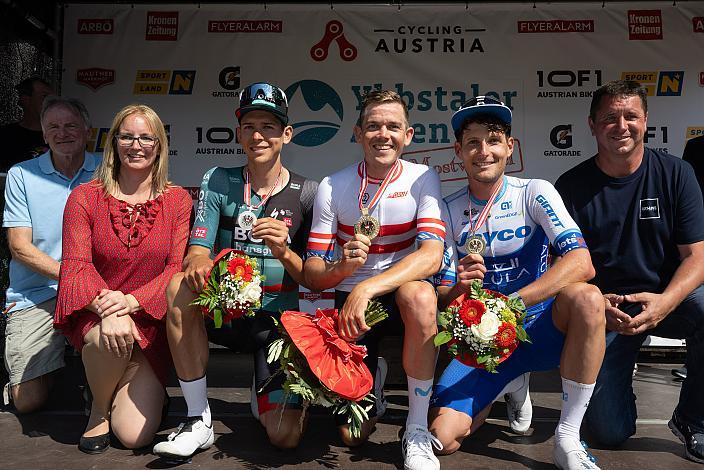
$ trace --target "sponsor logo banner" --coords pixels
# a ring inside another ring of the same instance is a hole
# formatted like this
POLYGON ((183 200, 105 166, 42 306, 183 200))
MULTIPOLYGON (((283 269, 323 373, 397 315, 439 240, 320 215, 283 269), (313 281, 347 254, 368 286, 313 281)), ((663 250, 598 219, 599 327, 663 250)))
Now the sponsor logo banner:
POLYGON ((592 96, 594 89, 602 85, 602 70, 537 70, 537 84, 539 89, 537 93, 537 98, 588 98, 592 96))
POLYGON ((228 91, 215 90, 211 91, 211 96, 215 98, 236 98, 238 95, 238 89, 240 88, 241 82, 240 76, 241 70, 240 66, 226 66, 219 71, 218 78, 218 82, 221 88, 228 91))
POLYGON ((94 68, 79 69, 76 73, 76 80, 77 82, 90 88, 95 91, 104 86, 114 83, 115 79, 115 70, 94 67, 94 68))
POLYGON ((640 200, 640 219, 660 219, 659 202, 659 198, 646 198, 640 200))
POLYGON ((381 36, 378 40, 374 52, 381 53, 401 54, 408 53, 441 53, 445 54, 464 53, 485 53, 481 39, 474 33, 485 32, 486 28, 471 28, 456 24, 422 25, 411 25, 403 24, 393 28, 373 29, 374 33, 381 36))
POLYGON ((279 20, 208 20, 207 32, 212 33, 283 33, 283 21, 279 20))
POLYGON ((697 127, 687 127, 686 132, 686 137, 685 135, 686 140, 696 137, 704 136, 704 126, 699 126, 697 127))
POLYGON ((114 20, 111 18, 105 18, 101 19, 78 19, 77 24, 77 30, 78 34, 96 34, 111 35, 114 31, 114 20))
POLYGON ((310 51, 311 58, 316 61, 324 61, 327 57, 332 42, 336 41, 341 59, 345 61, 353 61, 357 56, 357 49, 353 44, 348 41, 343 32, 343 24, 335 19, 327 23, 323 37, 319 42, 313 45, 310 51))
POLYGON ((524 33, 589 33, 594 32, 594 19, 574 20, 566 20, 556 19, 554 20, 519 20, 517 23, 517 33, 524 33))
POLYGON ((572 124, 560 124, 552 128, 549 135, 550 142, 554 148, 544 150, 543 155, 546 157, 581 157, 581 150, 569 150, 573 147, 572 124))
POLYGON ((661 10, 628 10, 628 24, 629 40, 663 40, 662 23, 662 17, 661 10))
POLYGON ((162 94, 179 95, 192 94, 195 78, 196 70, 138 70, 136 76, 133 90, 133 94, 162 94))
POLYGON ((155 11, 151 11, 147 13, 146 31, 145 38, 148 41, 176 41, 178 34, 178 18, 179 12, 155 11))
POLYGON ((332 139, 340 129, 343 122, 343 106, 341 98, 334 88, 324 82, 316 80, 301 80, 290 85, 285 91, 287 97, 293 109, 308 109, 305 120, 295 120, 292 124, 294 131, 292 142, 297 145, 305 147, 314 147, 324 144, 332 139))
POLYGON ((647 88, 648 96, 681 96, 683 87, 683 83, 684 71, 643 71, 639 72, 622 72, 621 79, 637 81, 647 88))
POLYGON ((699 75, 699 86, 704 86, 704 72, 700 72, 699 75))
POLYGON ((693 25, 693 32, 700 33, 704 33, 704 17, 693 17, 692 21, 693 25))

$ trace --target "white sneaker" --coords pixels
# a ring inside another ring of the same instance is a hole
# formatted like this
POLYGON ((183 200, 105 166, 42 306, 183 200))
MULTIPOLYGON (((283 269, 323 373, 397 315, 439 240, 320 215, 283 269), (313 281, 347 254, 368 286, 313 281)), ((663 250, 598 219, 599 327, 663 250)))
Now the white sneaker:
POLYGON ((186 421, 180 424, 175 432, 171 433, 165 441, 156 444, 153 449, 153 453, 161 457, 177 459, 181 460, 191 457, 197 450, 210 448, 214 441, 214 434, 212 426, 206 426, 201 417, 189 417, 186 421))
POLYGON ((258 405, 258 401, 256 391, 256 377, 253 375, 251 390, 250 401, 250 407, 253 417, 258 420, 259 418, 258 405))
POLYGON ((388 371, 388 362, 382 357, 378 357, 377 370, 376 368, 374 383, 375 383, 374 390, 374 394, 376 398, 377 418, 381 418, 385 413, 387 408, 388 402, 385 397, 384 392, 384 387, 385 381, 388 371))
POLYGON ((585 444, 575 439, 565 439, 557 440, 556 438, 553 454, 553 461, 558 468, 564 470, 601 470, 596 464, 596 459, 588 452, 585 444))
POLYGON ((514 392, 505 394, 504 397, 506 403, 509 426, 513 433, 525 435, 529 430, 532 420, 532 404, 529 392, 529 373, 524 374, 524 384, 520 389, 514 392))
POLYGON ((408 424, 402 439, 402 452, 404 459, 404 470, 440 470, 440 463, 433 451, 433 447, 439 450, 443 449, 442 443, 430 433, 426 427, 414 424, 408 424))

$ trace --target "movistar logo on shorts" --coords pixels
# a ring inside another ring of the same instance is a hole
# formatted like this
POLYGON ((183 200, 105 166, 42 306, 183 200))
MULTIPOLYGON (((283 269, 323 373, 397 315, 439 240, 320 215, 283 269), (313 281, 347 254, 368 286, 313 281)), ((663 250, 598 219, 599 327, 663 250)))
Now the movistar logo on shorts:
POLYGON ((332 139, 338 132, 343 120, 343 109, 342 100, 334 89, 326 83, 316 80, 301 80, 288 87, 285 91, 290 103, 289 112, 292 118, 294 133, 292 142, 298 145, 306 147, 314 147, 324 144, 332 139), (295 115, 296 109, 306 109, 304 119, 297 119, 295 115), (306 106, 303 106, 300 102, 301 97, 306 106))

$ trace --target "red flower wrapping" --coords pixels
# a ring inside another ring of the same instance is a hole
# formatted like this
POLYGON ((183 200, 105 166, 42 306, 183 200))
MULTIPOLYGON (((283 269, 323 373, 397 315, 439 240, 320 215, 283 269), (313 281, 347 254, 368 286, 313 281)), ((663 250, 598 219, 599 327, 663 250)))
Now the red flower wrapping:
POLYGON ((458 313, 464 324, 470 326, 481 323, 481 316, 485 313, 486 309, 485 305, 480 301, 472 299, 467 299, 461 303, 458 313))
POLYGON ((363 360, 367 353, 366 347, 347 342, 337 335, 338 316, 337 309, 318 309, 314 316, 299 312, 291 311, 284 311, 281 316, 281 322, 295 345, 305 357, 311 370, 323 385, 343 398, 355 401, 362 399, 369 393, 373 385, 373 378, 363 360))

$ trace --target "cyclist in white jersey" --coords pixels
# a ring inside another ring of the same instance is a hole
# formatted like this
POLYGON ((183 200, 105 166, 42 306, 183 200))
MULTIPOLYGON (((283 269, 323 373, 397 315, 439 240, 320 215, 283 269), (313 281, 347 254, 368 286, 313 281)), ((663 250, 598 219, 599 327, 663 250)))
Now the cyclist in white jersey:
MULTIPOLYGON (((528 388, 522 376, 531 371, 560 367, 563 391, 562 413, 555 434, 554 462, 560 469, 599 469, 580 441, 579 430, 604 354, 604 301, 597 287, 584 283, 595 275, 589 252, 579 229, 567 212, 561 199, 552 185, 546 181, 521 179, 504 175, 507 160, 513 151, 513 139, 510 135, 511 110, 499 101, 481 95, 469 101, 452 117, 452 124, 456 134, 455 153, 462 159, 468 178, 468 186, 445 198, 444 218, 448 226, 443 267, 436 277, 440 309, 444 308, 459 295, 467 292, 473 280, 483 279, 485 287, 522 300, 528 308, 526 330, 533 343, 522 343, 494 374, 470 367, 454 359, 436 384, 430 412, 430 431, 442 442, 445 454, 455 452, 466 437, 483 423, 493 401, 504 393, 516 392, 516 384, 528 388), (482 254, 467 254, 464 246, 470 235, 481 236, 486 244, 482 254), (551 265, 549 261, 551 248, 559 258, 551 265), (485 207, 490 207, 485 221, 478 220, 485 207)), ((519 413, 531 411, 526 392, 522 394, 527 402, 508 405, 519 413)))
MULTIPOLYGON (((440 445, 427 430, 427 415, 434 374, 436 350, 432 341, 436 331, 436 298, 433 286, 424 280, 437 272, 441 265, 445 229, 441 217, 439 176, 427 167, 398 160, 404 148, 412 140, 413 128, 409 126, 407 107, 397 93, 390 91, 371 91, 363 101, 354 136, 364 150, 364 160, 322 180, 316 197, 304 271, 307 284, 315 289, 336 288, 336 307, 341 308, 339 333, 343 339, 358 340, 369 348, 365 363, 371 371, 377 370, 377 342, 386 330, 404 324, 403 364, 409 385, 409 413, 402 444, 405 469, 410 470, 438 470, 439 463, 432 450, 433 442, 440 445), (370 330, 364 321, 364 310, 372 298, 378 298, 390 313, 390 318, 370 330)), ((366 440, 381 411, 375 407, 369 412, 370 419, 363 424, 361 439, 352 439, 345 423, 339 423, 342 439, 347 445, 357 445, 366 440)), ((379 393, 382 377, 375 375, 375 393, 379 393)))

